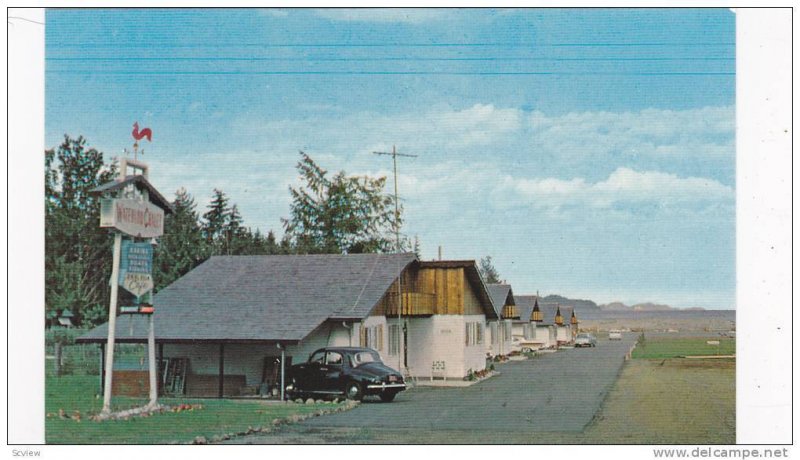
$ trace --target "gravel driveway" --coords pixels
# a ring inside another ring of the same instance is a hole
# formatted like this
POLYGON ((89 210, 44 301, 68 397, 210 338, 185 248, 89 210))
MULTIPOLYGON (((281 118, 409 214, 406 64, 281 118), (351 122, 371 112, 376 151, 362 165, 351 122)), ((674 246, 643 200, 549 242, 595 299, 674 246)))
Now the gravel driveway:
POLYGON ((395 402, 389 404, 368 400, 355 410, 307 420, 301 424, 310 428, 329 427, 442 430, 488 430, 500 433, 513 431, 536 432, 581 432, 591 421, 618 375, 626 354, 636 339, 636 334, 628 333, 621 342, 599 338, 597 348, 568 349, 542 355, 526 361, 510 362, 495 366, 501 374, 469 387, 461 388, 443 388, 417 387, 399 394, 395 402))

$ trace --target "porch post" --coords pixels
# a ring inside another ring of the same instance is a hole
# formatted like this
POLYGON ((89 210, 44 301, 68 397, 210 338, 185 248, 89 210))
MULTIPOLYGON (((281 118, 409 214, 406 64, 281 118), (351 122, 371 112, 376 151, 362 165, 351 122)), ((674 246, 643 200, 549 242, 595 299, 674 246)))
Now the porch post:
POLYGON ((164 343, 158 343, 158 373, 157 371, 158 379, 158 388, 163 396, 163 384, 164 380, 163 365, 163 355, 164 343))
POLYGON ((284 395, 285 387, 285 348, 280 344, 281 352, 281 385, 280 389, 281 401, 284 401, 285 393, 284 395))
POLYGON ((219 398, 223 398, 224 382, 224 343, 220 343, 219 350, 219 372, 218 395, 219 398))

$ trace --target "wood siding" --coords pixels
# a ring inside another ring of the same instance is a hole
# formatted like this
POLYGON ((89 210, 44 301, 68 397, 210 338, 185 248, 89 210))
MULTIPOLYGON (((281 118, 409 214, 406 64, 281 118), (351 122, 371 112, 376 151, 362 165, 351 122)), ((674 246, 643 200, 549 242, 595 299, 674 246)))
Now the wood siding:
MULTIPOLYGON (((421 268, 417 270, 403 272, 402 278, 402 316, 429 315, 466 315, 484 314, 479 299, 467 278, 464 269, 460 268, 421 268)), ((398 287, 396 281, 387 292, 374 311, 382 313, 388 316, 396 316, 398 307, 398 287)))

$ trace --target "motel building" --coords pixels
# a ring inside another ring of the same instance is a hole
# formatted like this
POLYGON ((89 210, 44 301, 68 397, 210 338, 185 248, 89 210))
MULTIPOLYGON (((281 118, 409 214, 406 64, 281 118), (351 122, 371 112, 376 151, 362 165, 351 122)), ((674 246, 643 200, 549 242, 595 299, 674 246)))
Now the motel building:
MULTIPOLYGON (((314 350, 328 346, 366 346, 376 350, 387 365, 403 372, 408 378, 461 379, 471 371, 485 370, 486 322, 498 317, 474 261, 419 261, 413 253, 393 254, 233 256, 214 256, 156 294, 153 300, 159 394, 204 397, 234 397, 278 394, 283 372, 291 365, 306 361, 314 350)), ((129 367, 120 362, 114 371, 112 394, 147 394, 147 365, 129 367)), ((116 343, 147 343, 148 321, 143 315, 132 315, 116 320, 116 343)), ((77 339, 78 343, 94 343, 104 348, 108 334, 107 322, 77 339)))

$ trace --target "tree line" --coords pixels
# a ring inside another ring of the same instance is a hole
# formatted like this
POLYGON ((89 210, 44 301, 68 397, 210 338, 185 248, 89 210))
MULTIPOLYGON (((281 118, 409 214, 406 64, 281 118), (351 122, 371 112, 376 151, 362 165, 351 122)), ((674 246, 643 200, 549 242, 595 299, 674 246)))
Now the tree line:
MULTIPOLYGON (((301 185, 288 187, 291 198, 290 215, 281 219, 284 232, 280 241, 272 229, 265 233, 246 225, 237 205, 220 189, 214 189, 210 203, 204 210, 199 210, 194 197, 184 188, 177 189, 171 202, 173 211, 165 216, 165 232, 154 249, 153 274, 156 293, 210 257, 216 255, 249 255, 390 252, 395 250, 394 227, 402 225, 402 205, 397 216, 394 211, 394 197, 384 191, 386 177, 349 176, 343 170, 333 174, 321 167, 306 153, 301 152, 297 167, 301 185)), ((68 310, 74 314, 73 323, 85 326, 98 325, 106 320, 110 288, 109 283, 112 261, 113 233, 99 227, 100 197, 91 193, 92 189, 115 179, 118 170, 116 159, 106 159, 102 152, 88 146, 86 138, 65 136, 63 142, 57 147, 45 151, 45 300, 47 325, 53 325, 59 315, 68 310)), ((419 251, 419 239, 401 239, 401 249, 419 251)))

